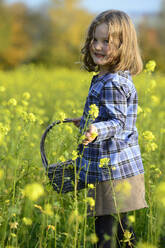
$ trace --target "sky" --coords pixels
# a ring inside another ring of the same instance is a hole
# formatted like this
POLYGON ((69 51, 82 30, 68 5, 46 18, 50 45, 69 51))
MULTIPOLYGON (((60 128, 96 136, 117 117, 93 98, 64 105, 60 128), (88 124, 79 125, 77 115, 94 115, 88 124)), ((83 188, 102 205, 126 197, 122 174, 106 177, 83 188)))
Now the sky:
MULTIPOLYGON (((118 9, 124 11, 128 13, 132 13, 137 12, 141 13, 152 12, 157 12, 160 8, 160 6, 161 0, 82 0, 82 4, 80 4, 91 12, 96 13, 97 13, 101 12, 107 9, 118 9)), ((41 4, 48 3, 49 3, 49 0, 20 0, 18 1, 26 3, 29 7, 35 8, 41 4)), ((11 3, 17 2, 18 0, 6 0, 6 2, 11 3)))

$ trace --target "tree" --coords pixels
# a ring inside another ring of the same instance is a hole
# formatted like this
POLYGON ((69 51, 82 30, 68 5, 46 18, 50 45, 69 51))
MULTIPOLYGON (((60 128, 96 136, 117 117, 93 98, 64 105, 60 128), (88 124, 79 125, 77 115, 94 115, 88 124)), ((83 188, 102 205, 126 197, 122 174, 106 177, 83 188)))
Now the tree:
POLYGON ((92 14, 78 7, 79 1, 77 0, 66 0, 58 1, 54 0, 49 13, 53 24, 53 33, 54 45, 52 49, 53 57, 53 63, 60 65, 73 67, 80 59, 80 51, 83 43, 85 31, 93 17, 92 14))
POLYGON ((138 28, 139 30, 139 35, 140 45, 142 49, 142 55, 145 62, 151 59, 152 59, 156 60, 157 64, 157 69, 158 67, 160 71, 165 71, 164 56, 165 58, 165 45, 164 47, 165 41, 165 24, 164 26, 165 20, 165 0, 162 0, 160 8, 160 10, 157 14, 150 16, 145 16, 140 24, 138 28))

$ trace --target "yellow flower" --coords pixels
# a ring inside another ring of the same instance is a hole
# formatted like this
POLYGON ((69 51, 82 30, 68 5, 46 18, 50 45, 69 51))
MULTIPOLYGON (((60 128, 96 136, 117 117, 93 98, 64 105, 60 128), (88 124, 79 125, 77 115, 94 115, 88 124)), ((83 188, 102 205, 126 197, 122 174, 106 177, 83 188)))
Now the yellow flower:
POLYGON ((137 114, 139 114, 143 112, 143 111, 141 107, 139 106, 138 105, 137 114))
POLYGON ((97 106, 95 105, 97 104, 94 104, 90 105, 90 107, 89 114, 93 120, 97 118, 99 113, 99 110, 97 106))
POLYGON ((22 99, 22 103, 24 106, 28 106, 29 104, 27 101, 23 100, 22 99))
POLYGON ((158 148, 157 144, 153 142, 150 142, 145 145, 145 150, 148 152, 154 151, 158 148))
POLYGON ((108 158, 103 158, 99 160, 101 161, 100 162, 99 167, 102 168, 104 166, 108 166, 110 159, 108 158))
POLYGON ((83 135, 79 138, 79 143, 82 143, 83 141, 86 137, 87 136, 83 135))
POLYGON ((94 244, 98 242, 98 238, 96 234, 94 233, 92 233, 89 238, 91 243, 94 244))
POLYGON ((34 207, 37 208, 42 212, 43 212, 43 210, 41 206, 36 204, 34 204, 34 207))
POLYGON ((14 233, 11 233, 11 236, 15 238, 18 236, 14 233))
POLYGON ((94 189, 95 188, 93 184, 88 184, 88 188, 90 189, 94 189))
POLYGON ((17 229, 18 225, 18 222, 10 222, 10 228, 13 229, 17 229))
POLYGON ((151 72, 153 72, 154 71, 156 66, 156 62, 154 60, 150 60, 150 62, 149 60, 145 67, 146 69, 146 71, 151 72))
POLYGON ((95 205, 95 200, 91 197, 87 197, 86 199, 90 206, 90 208, 93 208, 95 205))
POLYGON ((25 92, 23 93, 23 97, 25 100, 29 100, 31 96, 29 92, 25 92))
POLYGON ((23 222, 26 223, 24 224, 28 226, 32 225, 32 220, 30 218, 24 217, 23 218, 23 222))
POLYGON ((36 121, 36 117, 33 113, 29 113, 28 116, 28 120, 29 118, 30 122, 35 122, 36 121))
POLYGON ((78 156, 77 150, 76 152, 75 149, 72 153, 72 160, 76 160, 78 156))
POLYGON ((59 119, 61 122, 65 120, 66 118, 66 114, 65 113, 61 111, 59 114, 59 119))
POLYGON ((47 215, 52 216, 53 214, 52 206, 50 204, 46 204, 44 209, 44 213, 47 215))
POLYGON ((142 134, 145 140, 148 141, 152 141, 156 138, 155 137, 151 131, 144 131, 146 132, 142 132, 144 133, 142 134))
POLYGON ((65 157, 63 155, 59 157, 59 159, 62 163, 63 162, 65 161, 65 157))
POLYGON ((17 104, 17 103, 16 99, 12 98, 10 98, 8 102, 8 105, 16 106, 17 104))
POLYGON ((154 95, 152 95, 151 98, 152 104, 155 106, 159 105, 160 101, 159 97, 158 97, 154 95))
POLYGON ((49 231, 50 229, 54 231, 55 231, 55 226, 51 225, 47 225, 49 226, 47 227, 49 231))
POLYGON ((26 122, 28 121, 28 113, 26 111, 22 111, 21 113, 20 111, 20 114, 23 120, 26 122))
POLYGON ((151 80, 150 83, 150 88, 153 89, 155 88, 157 84, 155 80, 151 80))
POLYGON ((6 89, 4 86, 0 86, 0 92, 4 92, 6 89))
POLYGON ((131 239, 132 233, 127 230, 125 230, 124 233, 124 242, 127 242, 131 239))
POLYGON ((30 184, 27 184, 24 189, 23 191, 24 195, 30 199, 30 200, 34 201, 38 199, 38 198, 44 194, 44 191, 43 186, 38 183, 34 183, 30 184))
POLYGON ((136 222, 135 221, 135 216, 133 215, 129 215, 131 216, 128 216, 129 221, 132 223, 136 222))

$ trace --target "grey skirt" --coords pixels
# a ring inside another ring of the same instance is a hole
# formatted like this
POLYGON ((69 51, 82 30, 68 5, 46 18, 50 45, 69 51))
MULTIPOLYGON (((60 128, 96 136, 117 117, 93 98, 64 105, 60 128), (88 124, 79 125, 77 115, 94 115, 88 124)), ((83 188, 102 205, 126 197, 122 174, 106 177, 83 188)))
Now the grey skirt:
POLYGON ((143 208, 147 208, 148 206, 145 199, 145 191, 144 174, 140 174, 136 176, 135 176, 125 179, 113 180, 101 182, 96 184, 94 189, 89 189, 88 194, 89 200, 92 196, 95 202, 95 206, 94 204, 88 204, 88 207, 87 212, 88 216, 99 216, 111 214, 115 213, 119 213, 131 211, 143 208))

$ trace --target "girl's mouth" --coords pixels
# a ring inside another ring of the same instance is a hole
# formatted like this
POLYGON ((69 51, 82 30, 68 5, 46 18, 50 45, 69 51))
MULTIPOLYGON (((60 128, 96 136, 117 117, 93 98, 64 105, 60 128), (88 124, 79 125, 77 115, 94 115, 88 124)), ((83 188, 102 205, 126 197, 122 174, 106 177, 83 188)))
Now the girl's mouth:
POLYGON ((95 53, 95 56, 99 58, 104 58, 105 56, 101 54, 95 53))

